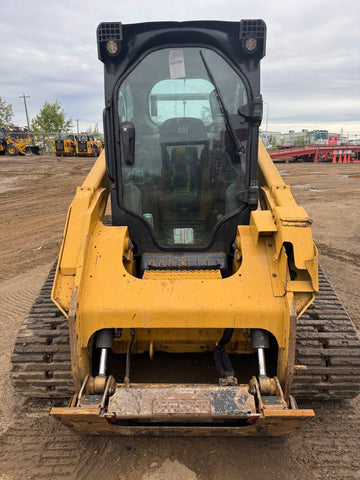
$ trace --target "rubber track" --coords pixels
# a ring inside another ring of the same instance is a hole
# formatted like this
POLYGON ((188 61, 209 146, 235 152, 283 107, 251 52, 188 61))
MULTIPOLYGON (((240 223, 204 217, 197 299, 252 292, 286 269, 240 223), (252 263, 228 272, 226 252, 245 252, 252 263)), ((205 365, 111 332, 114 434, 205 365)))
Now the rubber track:
POLYGON ((51 291, 55 273, 56 265, 54 265, 39 294, 32 306, 18 333, 11 359, 11 375, 14 387, 19 394, 25 397, 59 398, 70 397, 74 394, 74 386, 71 374, 70 353, 68 327, 67 320, 51 300, 51 291))
MULTIPOLYGON (((319 274, 320 291, 315 301, 298 321, 295 365, 306 365, 307 370, 296 371, 292 391, 296 399, 338 399, 351 398, 357 395, 360 389, 360 342, 355 329, 343 306, 335 294, 326 276, 320 269, 319 274)), ((17 392, 26 397, 62 398, 73 396, 74 390, 70 365, 70 353, 67 320, 52 302, 50 296, 55 270, 54 266, 19 331, 12 356, 12 379, 17 392)))
POLYGON ((298 399, 316 399, 331 400, 352 398, 360 393, 360 342, 355 327, 320 267, 319 270, 319 293, 314 302, 307 310, 298 321, 297 328, 296 357, 295 365, 306 365, 307 370, 297 370, 292 388, 292 394, 298 399))

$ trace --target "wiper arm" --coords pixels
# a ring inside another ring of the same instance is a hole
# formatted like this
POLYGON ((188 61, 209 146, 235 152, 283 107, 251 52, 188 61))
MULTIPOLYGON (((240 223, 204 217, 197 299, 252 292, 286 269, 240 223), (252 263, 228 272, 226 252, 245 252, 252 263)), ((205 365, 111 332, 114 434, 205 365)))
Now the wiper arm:
POLYGON ((200 55, 208 76, 214 87, 218 103, 225 122, 226 129, 229 135, 233 145, 235 148, 235 156, 240 157, 245 151, 244 147, 241 143, 237 136, 232 124, 231 123, 228 111, 226 110, 224 102, 220 91, 216 83, 213 75, 205 59, 201 50, 199 51, 200 55))

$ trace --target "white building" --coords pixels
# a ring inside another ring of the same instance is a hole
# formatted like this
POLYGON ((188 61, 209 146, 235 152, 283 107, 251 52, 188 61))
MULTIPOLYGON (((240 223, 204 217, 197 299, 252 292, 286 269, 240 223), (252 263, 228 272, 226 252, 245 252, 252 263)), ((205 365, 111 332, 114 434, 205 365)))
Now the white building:
POLYGON ((265 146, 266 147, 268 148, 272 146, 280 145, 281 143, 281 138, 282 136, 281 132, 270 131, 266 131, 266 132, 260 130, 260 138, 265 146))

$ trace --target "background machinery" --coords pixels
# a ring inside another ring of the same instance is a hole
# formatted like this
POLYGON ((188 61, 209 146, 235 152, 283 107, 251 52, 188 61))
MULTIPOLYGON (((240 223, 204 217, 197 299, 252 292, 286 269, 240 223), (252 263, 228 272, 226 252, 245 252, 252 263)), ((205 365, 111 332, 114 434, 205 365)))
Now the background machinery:
POLYGON ((244 20, 239 23, 210 21, 145 23, 141 24, 101 23, 97 29, 98 53, 105 69, 105 98, 104 125, 106 152, 102 153, 76 195, 69 211, 59 260, 19 333, 12 360, 12 375, 15 386, 23 395, 56 398, 73 394, 69 406, 52 408, 51 414, 64 423, 86 433, 163 434, 279 435, 292 433, 315 414, 312 409, 299 408, 294 398, 351 398, 359 392, 360 345, 356 332, 323 273, 318 270, 317 251, 312 238, 310 218, 296 202, 258 138, 262 112, 259 64, 265 53, 266 26, 262 20, 244 20), (342 340, 346 334, 347 349, 336 348, 336 355, 331 355, 331 345, 342 340), (52 285, 53 306, 50 301, 49 290, 52 285))
POLYGON ((75 143, 76 149, 76 156, 98 156, 102 148, 102 144, 95 141, 93 137, 87 134, 79 134, 75 143))
POLYGON ((76 150, 76 146, 77 136, 73 134, 64 134, 57 138, 53 141, 54 146, 53 148, 56 155, 57 156, 75 156, 76 150))
POLYGON ((11 156, 30 154, 40 155, 40 149, 38 145, 33 144, 26 139, 14 139, 6 134, 4 129, 0 128, 0 154, 3 155, 5 154, 11 156))

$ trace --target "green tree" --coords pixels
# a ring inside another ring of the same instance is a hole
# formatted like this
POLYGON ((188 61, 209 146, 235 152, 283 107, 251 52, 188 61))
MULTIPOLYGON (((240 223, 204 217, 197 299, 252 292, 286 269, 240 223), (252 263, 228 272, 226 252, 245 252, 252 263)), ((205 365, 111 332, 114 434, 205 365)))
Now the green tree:
POLYGON ((31 127, 32 131, 36 134, 41 134, 45 136, 49 135, 54 134, 58 135, 62 133, 68 133, 72 128, 72 121, 66 119, 66 115, 59 102, 57 100, 53 103, 45 102, 39 114, 35 116, 31 123, 31 127))
POLYGON ((92 135, 94 137, 100 137, 101 135, 100 130, 99 132, 99 127, 98 123, 95 123, 95 124, 94 128, 93 128, 89 126, 88 130, 89 135, 92 135))
POLYGON ((10 126, 13 115, 14 116, 12 108, 12 105, 6 105, 6 103, 0 96, 0 127, 6 129, 10 126))
POLYGON ((300 136, 296 138, 295 137, 294 144, 297 145, 305 145, 305 138, 304 136, 300 136))

